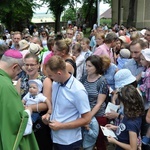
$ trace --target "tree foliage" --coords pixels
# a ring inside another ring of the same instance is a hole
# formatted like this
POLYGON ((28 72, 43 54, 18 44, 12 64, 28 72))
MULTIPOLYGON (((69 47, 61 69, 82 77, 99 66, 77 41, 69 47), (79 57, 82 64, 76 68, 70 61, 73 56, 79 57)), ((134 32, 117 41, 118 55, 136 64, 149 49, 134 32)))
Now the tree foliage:
MULTIPOLYGON (((1 23, 4 23, 7 29, 10 30, 18 30, 22 31, 23 28, 30 24, 30 22, 33 16, 33 7, 34 9, 37 5, 38 4, 34 1, 33 3, 33 0, 1 0, 0 5, 0 19, 1 23)), ((68 18, 66 17, 67 20, 70 20, 70 17, 71 17, 71 20, 78 19, 74 17, 81 17, 81 12, 83 15, 84 21, 86 20, 90 20, 90 18, 96 18, 96 1, 98 0, 41 0, 41 2, 46 3, 48 6, 48 8, 53 15, 55 19, 55 32, 60 31, 60 18, 62 13, 66 8, 66 6, 69 6, 69 8, 68 12, 66 12, 67 15, 68 13, 68 18), (78 9, 78 14, 75 14, 76 10, 76 2, 81 3, 81 1, 83 5, 81 9, 79 11, 78 9), (69 15, 71 12, 72 16, 70 16, 69 15)), ((102 1, 108 2, 112 1, 110 0, 104 0, 102 1)))
POLYGON ((69 8, 74 8, 76 2, 80 2, 80 0, 40 0, 43 1, 45 3, 49 4, 48 5, 49 10, 51 11, 55 19, 55 33, 59 31, 60 31, 60 19, 62 12, 66 9, 64 8, 68 5, 71 7, 69 8))
POLYGON ((33 14, 33 12, 32 8, 33 8, 37 5, 35 4, 34 4, 32 0, 3 0, 0 5, 0 19, 1 23, 5 24, 6 28, 9 30, 17 30, 22 31, 24 27, 28 27, 27 26, 30 22, 32 18, 33 14))
MULTIPOLYGON (((81 10, 82 14, 84 18, 84 22, 87 23, 88 23, 88 25, 92 27, 92 26, 97 20, 97 0, 83 0, 83 4, 81 10)), ((111 5, 111 0, 99 0, 99 2, 104 1, 102 2, 107 3, 111 5)))
POLYGON ((72 8, 68 8, 65 12, 64 10, 64 15, 62 17, 62 21, 67 22, 69 20, 76 21, 76 9, 72 8))
MULTIPOLYGON (((67 9, 64 14, 63 19, 64 21, 65 19, 65 18, 69 20, 74 20, 75 16, 76 16, 76 17, 75 21, 76 19, 76 24, 79 26, 83 25, 85 23, 90 26, 92 26, 97 20, 97 0, 82 0, 82 4, 81 9, 80 7, 77 11, 75 8, 76 7, 75 2, 72 6, 72 7, 67 9), (77 12, 77 14, 75 15, 74 13, 77 12)), ((104 0, 103 1, 105 3, 109 3, 111 6, 111 0, 104 0)), ((102 0, 100 0, 101 2, 102 0)))
POLYGON ((42 1, 48 4, 49 11, 50 10, 51 11, 55 19, 55 32, 60 31, 60 19, 61 15, 65 8, 65 6, 69 4, 70 2, 70 0, 44 0, 42 1))

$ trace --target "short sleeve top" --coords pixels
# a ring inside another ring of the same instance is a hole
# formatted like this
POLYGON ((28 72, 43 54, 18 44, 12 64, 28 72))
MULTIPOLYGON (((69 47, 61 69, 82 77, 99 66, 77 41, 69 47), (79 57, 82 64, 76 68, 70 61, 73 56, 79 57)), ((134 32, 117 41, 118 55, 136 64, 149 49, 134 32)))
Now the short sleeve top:
MULTIPOLYGON (((96 81, 92 82, 88 82, 87 80, 87 76, 86 76, 82 78, 81 81, 83 84, 88 94, 88 96, 90 104, 91 109, 93 109, 97 102, 97 99, 99 94, 103 94, 107 95, 108 93, 108 86, 106 80, 104 76, 99 77, 96 81), (85 81, 84 79, 85 77, 85 81)), ((97 112, 95 116, 103 116, 105 113, 106 104, 105 101, 104 101, 101 106, 101 107, 98 112, 97 112)))

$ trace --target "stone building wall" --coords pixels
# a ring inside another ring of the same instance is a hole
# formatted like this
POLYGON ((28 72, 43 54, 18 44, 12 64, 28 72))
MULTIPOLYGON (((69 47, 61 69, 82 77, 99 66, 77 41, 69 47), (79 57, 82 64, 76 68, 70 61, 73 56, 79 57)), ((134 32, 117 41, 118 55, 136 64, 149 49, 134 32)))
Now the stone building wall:
MULTIPOLYGON (((136 0, 135 5, 134 11, 135 13, 134 19, 133 23, 135 27, 141 29, 139 28, 150 27, 150 0, 136 0)), ((129 12, 129 4, 130 0, 112 0, 112 23, 114 24, 116 22, 122 24, 122 22, 125 26, 127 25, 127 21, 129 12), (120 18, 120 22, 119 20, 120 18)))

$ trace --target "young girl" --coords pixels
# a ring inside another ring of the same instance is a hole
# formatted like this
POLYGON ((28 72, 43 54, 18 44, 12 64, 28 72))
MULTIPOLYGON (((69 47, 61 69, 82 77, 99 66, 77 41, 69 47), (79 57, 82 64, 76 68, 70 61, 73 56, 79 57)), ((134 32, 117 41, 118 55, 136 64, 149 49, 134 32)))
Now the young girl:
POLYGON ((83 69, 85 60, 83 56, 81 54, 82 48, 80 43, 77 42, 73 45, 72 50, 73 57, 74 55, 76 59, 75 58, 76 62, 76 68, 77 66, 76 71, 77 75, 76 73, 76 77, 79 81, 81 78, 83 73, 83 69))
MULTIPOLYGON (((146 69, 146 71, 142 73, 143 82, 144 83, 140 85, 139 88, 143 94, 145 96, 143 96, 145 108, 145 115, 147 112, 148 108, 150 104, 150 49, 148 48, 147 48, 141 51, 141 59, 140 61, 143 67, 144 66, 146 69)), ((145 128, 144 132, 145 131, 142 135, 143 136, 142 139, 143 147, 147 147, 148 150, 150 147, 150 124, 147 124, 146 122, 144 124, 145 128)), ((142 149, 144 150, 144 148, 142 149)))
POLYGON ((85 58, 86 60, 90 55, 91 57, 92 53, 89 49, 89 45, 90 41, 88 38, 83 38, 81 42, 82 52, 81 53, 85 58))
POLYGON ((141 53, 141 61, 140 61, 142 65, 142 66, 146 67, 146 70, 145 73, 141 76, 145 78, 143 78, 143 83, 144 84, 140 85, 139 89, 143 92, 145 93, 146 99, 148 101, 150 101, 150 49, 147 48, 147 49, 141 51, 142 55, 141 53))
POLYGON ((118 90, 118 99, 123 103, 124 107, 124 117, 122 121, 119 125, 120 126, 116 126, 109 124, 106 125, 109 129, 116 130, 116 133, 118 140, 110 136, 108 137, 107 138, 110 143, 116 144, 116 150, 125 150, 123 149, 130 150, 137 150, 137 139, 139 135, 142 121, 142 116, 144 113, 144 107, 143 103, 142 98, 135 87, 132 85, 127 85, 122 88, 118 90))
MULTIPOLYGON (((92 53, 89 49, 89 45, 90 41, 88 38, 83 38, 81 42, 82 51, 81 54, 85 59, 86 60, 90 55, 91 57, 92 53)), ((82 76, 86 75, 87 74, 86 71, 86 63, 84 63, 83 71, 83 75, 82 76)))

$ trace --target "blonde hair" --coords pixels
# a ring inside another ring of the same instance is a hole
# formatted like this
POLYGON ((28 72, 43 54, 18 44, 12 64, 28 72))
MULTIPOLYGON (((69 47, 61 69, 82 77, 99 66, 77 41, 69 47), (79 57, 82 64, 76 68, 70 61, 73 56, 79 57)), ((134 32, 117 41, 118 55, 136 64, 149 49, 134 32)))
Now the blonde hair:
POLYGON ((66 71, 66 63, 63 58, 62 58, 59 56, 55 56, 57 55, 53 56, 52 56, 46 64, 45 66, 49 68, 51 71, 56 72, 59 70, 66 71))
POLYGON ((70 50, 70 47, 72 40, 68 38, 65 39, 56 41, 55 44, 57 46, 57 50, 63 52, 61 51, 65 51, 65 54, 68 54, 70 50))
POLYGON ((131 34, 130 39, 131 41, 139 39, 140 37, 139 33, 136 31, 132 33, 131 34))
POLYGON ((96 33, 95 37, 98 38, 100 37, 101 38, 104 40, 105 38, 105 34, 103 33, 96 33))
POLYGON ((85 42, 88 46, 90 44, 90 40, 88 38, 84 38, 83 37, 82 42, 85 42))
POLYGON ((103 64, 103 71, 106 71, 109 67, 111 63, 111 59, 109 57, 105 56, 100 56, 101 60, 102 58, 103 64))
POLYGON ((82 49, 81 44, 77 42, 73 45, 72 50, 75 50, 79 53, 81 53, 82 49))

